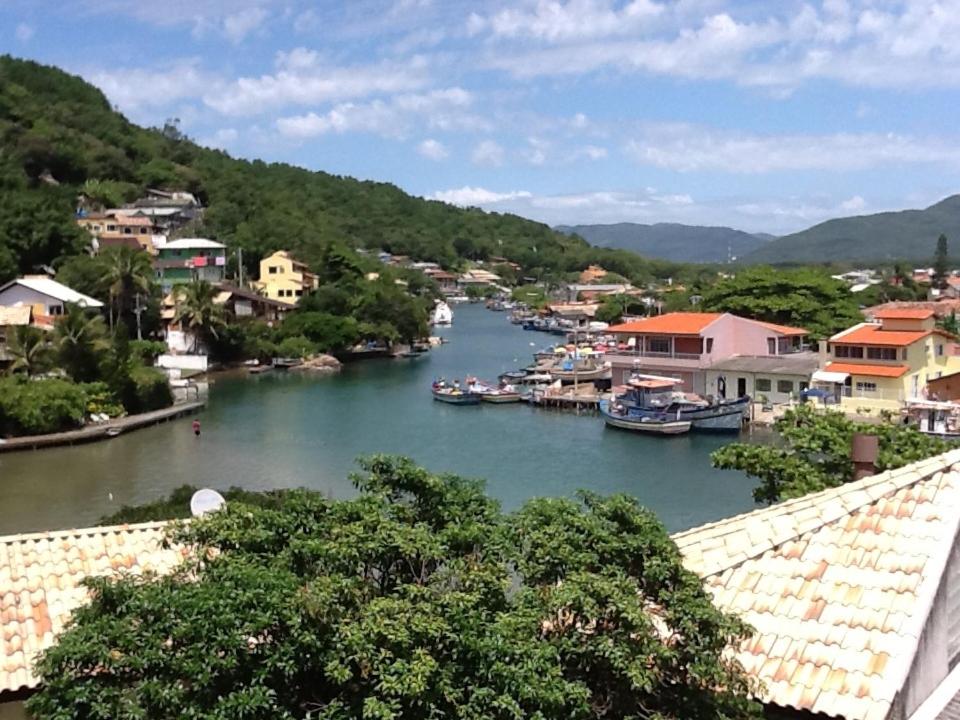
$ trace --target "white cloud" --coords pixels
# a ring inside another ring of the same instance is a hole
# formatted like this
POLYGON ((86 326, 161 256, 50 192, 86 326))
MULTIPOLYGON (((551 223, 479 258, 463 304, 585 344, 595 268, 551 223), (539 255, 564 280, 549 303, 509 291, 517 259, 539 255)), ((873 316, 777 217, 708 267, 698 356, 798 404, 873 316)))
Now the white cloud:
POLYGON ((250 33, 259 28, 267 18, 269 14, 263 8, 252 7, 227 15, 223 20, 223 31, 225 35, 232 43, 239 44, 250 33))
POLYGON ((554 0, 539 0, 531 10, 510 8, 499 11, 487 19, 471 16, 467 26, 476 30, 488 26, 494 36, 510 38, 522 37, 553 42, 628 34, 644 27, 645 23, 659 15, 663 10, 663 6, 650 0, 632 0, 624 5, 622 9, 616 9, 610 1, 596 0, 571 0, 565 3, 554 0))
POLYGON ((290 105, 316 105, 326 102, 358 98, 376 94, 402 92, 418 89, 428 84, 429 74, 425 59, 416 57, 404 62, 383 62, 371 65, 339 66, 325 64, 315 52, 303 50, 296 50, 281 57, 278 63, 280 69, 276 73, 257 77, 242 77, 207 94, 204 99, 207 104, 222 113, 233 115, 256 114, 290 105))
POLYGON ((220 149, 227 149, 239 139, 239 132, 234 128, 227 127, 218 129, 211 136, 199 139, 199 144, 208 147, 220 149))
POLYGON ((430 198, 458 206, 467 207, 493 205, 512 200, 533 198, 532 193, 524 191, 495 192, 479 187, 473 187, 465 186, 458 189, 435 192, 430 198))
POLYGON ((641 163, 683 172, 704 171, 720 171, 734 173, 761 173, 777 171, 816 170, 840 171, 865 169, 886 165, 921 163, 960 163, 960 146, 956 142, 938 138, 921 138, 891 133, 842 133, 819 135, 767 135, 722 131, 682 124, 661 124, 647 127, 640 137, 630 140, 626 147, 628 154, 641 163))
POLYGON ((858 195, 856 195, 840 203, 840 209, 848 213, 861 213, 866 209, 867 204, 864 198, 858 195))
POLYGON ((31 40, 35 32, 34 28, 30 25, 24 22, 17 23, 15 30, 15 36, 18 41, 25 44, 31 40))
POLYGON ((196 98, 209 89, 218 85, 219 80, 201 69, 196 61, 184 60, 168 66, 154 69, 134 68, 96 71, 85 73, 85 77, 104 92, 110 101, 124 112, 148 122, 158 123, 158 117, 144 115, 145 110, 153 108, 167 108, 179 101, 196 98))
POLYGON ((504 158, 504 150, 498 143, 492 140, 484 140, 476 145, 471 155, 471 159, 474 164, 490 166, 498 166, 502 165, 504 158))
POLYGON ((576 149, 570 158, 573 160, 585 159, 594 160, 598 160, 606 158, 608 155, 608 150, 604 147, 593 145, 586 145, 576 149))
POLYGON ((445 159, 449 156, 449 152, 444 144, 434 139, 427 139, 418 144, 417 149, 419 154, 431 160, 440 161, 445 159))

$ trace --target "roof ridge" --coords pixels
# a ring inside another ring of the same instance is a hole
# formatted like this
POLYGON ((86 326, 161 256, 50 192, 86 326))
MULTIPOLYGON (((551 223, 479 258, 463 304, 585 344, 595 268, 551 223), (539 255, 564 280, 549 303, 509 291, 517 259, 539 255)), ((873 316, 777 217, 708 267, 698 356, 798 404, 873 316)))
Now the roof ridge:
POLYGON ((757 521, 794 517, 802 512, 832 504, 832 511, 822 511, 809 519, 805 518, 788 529, 774 533, 760 542, 748 542, 748 549, 736 554, 727 554, 724 561, 716 562, 714 567, 704 568, 697 573, 704 577, 718 574, 735 567, 770 550, 821 528, 895 493, 904 488, 929 478, 937 473, 951 470, 960 463, 960 448, 939 455, 855 481, 725 519, 686 530, 671 536, 681 551, 707 539, 718 539, 738 533, 750 534, 746 526, 752 517, 757 521), (834 502, 843 499, 848 502, 834 502))
POLYGON ((35 532, 0 536, 0 545, 16 543, 34 540, 47 540, 81 536, 104 535, 119 531, 130 532, 164 528, 175 520, 163 520, 161 521, 151 521, 139 523, 127 523, 79 528, 35 532))

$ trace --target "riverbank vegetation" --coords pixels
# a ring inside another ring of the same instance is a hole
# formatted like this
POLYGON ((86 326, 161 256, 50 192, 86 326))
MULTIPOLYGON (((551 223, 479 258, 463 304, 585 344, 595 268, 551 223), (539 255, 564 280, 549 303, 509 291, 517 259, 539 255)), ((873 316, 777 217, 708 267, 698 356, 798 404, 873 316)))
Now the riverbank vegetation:
POLYGON ((851 453, 852 438, 855 432, 878 436, 877 472, 893 469, 948 451, 954 444, 922 433, 913 427, 885 422, 880 424, 857 422, 836 411, 821 412, 808 405, 801 405, 786 412, 774 425, 780 441, 773 444, 734 443, 715 450, 711 456, 714 467, 739 470, 758 479, 759 483, 752 493, 757 502, 770 504, 841 485, 853 479, 854 468, 851 453))
POLYGON ((749 680, 725 649, 747 636, 748 627, 715 608, 697 576, 683 568, 679 552, 656 517, 626 496, 531 500, 517 512, 505 514, 476 481, 432 474, 403 459, 380 456, 362 462, 364 472, 353 477, 359 496, 350 500, 329 500, 312 491, 290 491, 279 504, 260 508, 241 502, 172 530, 170 539, 192 551, 183 565, 169 576, 89 578, 93 597, 37 664, 42 688, 26 705, 36 719, 135 716, 326 718, 605 718, 759 718, 759 705, 748 699, 749 680))

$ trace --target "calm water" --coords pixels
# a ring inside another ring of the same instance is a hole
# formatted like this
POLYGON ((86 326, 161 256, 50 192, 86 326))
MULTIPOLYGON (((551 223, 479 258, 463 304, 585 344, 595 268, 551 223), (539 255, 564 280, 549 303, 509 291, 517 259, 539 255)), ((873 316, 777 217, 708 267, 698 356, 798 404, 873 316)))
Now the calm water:
POLYGON ((341 497, 353 491, 348 479, 356 456, 378 452, 405 454, 434 470, 486 478, 489 491, 511 509, 531 496, 568 495, 583 487, 603 493, 628 492, 656 511, 672 531, 751 509, 751 481, 742 474, 711 469, 708 454, 731 438, 694 434, 673 438, 644 437, 605 428, 600 418, 533 409, 524 405, 456 407, 433 402, 428 388, 433 376, 460 377, 470 373, 493 380, 499 372, 529 363, 531 352, 551 338, 510 325, 504 314, 487 311, 477 304, 457 306, 454 326, 444 331, 451 341, 418 360, 379 360, 353 364, 337 377, 313 377, 292 372, 218 379, 211 387, 208 409, 201 415, 202 438, 193 437, 188 419, 141 430, 108 442, 0 456, 0 534, 89 525, 121 505, 150 501, 185 483, 218 487, 277 488, 303 485, 341 497))

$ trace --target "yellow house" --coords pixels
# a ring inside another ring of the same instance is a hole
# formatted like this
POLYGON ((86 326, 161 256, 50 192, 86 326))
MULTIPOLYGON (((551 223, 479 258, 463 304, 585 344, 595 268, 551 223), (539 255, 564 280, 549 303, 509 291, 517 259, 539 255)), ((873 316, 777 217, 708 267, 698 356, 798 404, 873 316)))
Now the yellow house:
POLYGON ((936 328, 933 310, 896 308, 880 311, 873 317, 880 322, 862 323, 830 337, 827 347, 829 362, 812 376, 815 383, 830 390, 845 411, 856 412, 859 408, 874 412, 881 410, 899 411, 906 400, 924 397, 928 381, 960 370, 960 357, 957 353, 956 337, 936 328))
POLYGON ((296 304, 300 297, 318 287, 318 279, 316 275, 310 272, 307 265, 293 258, 289 252, 280 250, 261 260, 260 265, 260 280, 252 284, 269 299, 275 300, 289 304, 296 304))

